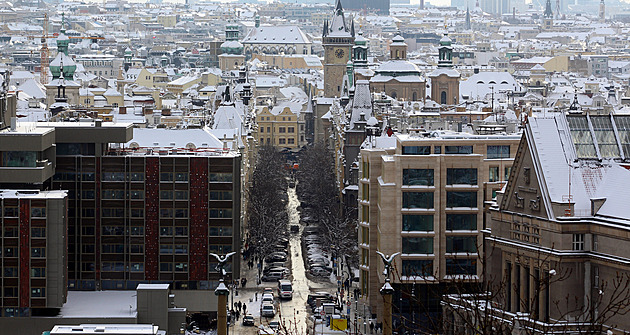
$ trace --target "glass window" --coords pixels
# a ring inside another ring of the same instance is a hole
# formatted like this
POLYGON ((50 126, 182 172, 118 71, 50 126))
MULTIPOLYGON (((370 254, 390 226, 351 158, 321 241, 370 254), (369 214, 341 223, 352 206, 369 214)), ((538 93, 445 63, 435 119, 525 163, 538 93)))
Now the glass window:
POLYGON ((145 176, 143 172, 130 172, 129 175, 129 179, 132 181, 144 181, 144 176, 145 176))
POLYGON ((84 243, 81 245, 82 253, 87 254, 93 254, 95 251, 95 245, 91 244, 86 244, 84 243))
POLYGON ((173 254, 173 245, 163 244, 161 244, 160 247, 160 254, 173 254))
POLYGON ((131 262, 129 266, 130 272, 143 272, 144 270, 144 263, 140 262, 131 262))
POLYGON ((567 116, 567 122, 568 120, 571 135, 577 154, 578 158, 597 158, 597 154, 586 116, 567 116))
POLYGON ((477 261, 476 259, 446 259, 446 275, 476 275, 476 271, 477 261))
POLYGON ((102 217, 124 217, 125 213, 123 208, 103 208, 102 211, 102 217))
POLYGON ((130 235, 135 236, 143 236, 144 234, 144 227, 135 226, 131 226, 130 229, 130 235))
POLYGON ((429 276, 433 275, 433 260, 402 260, 402 276, 429 276))
POLYGON ((125 198, 125 194, 124 190, 103 190, 102 193, 102 198, 104 199, 108 199, 121 200, 125 198))
POLYGON ((160 236, 173 236, 173 227, 160 227, 160 236))
POLYGON ((509 180, 509 176, 511 172, 511 168, 513 167, 505 167, 504 170, 504 175, 505 173, 504 180, 504 181, 508 181, 509 180))
POLYGON ((402 149, 402 154, 405 155, 430 155, 430 151, 431 147, 429 146, 403 146, 402 149))
POLYGON ((472 154, 473 152, 473 146, 445 146, 445 154, 472 154))
POLYGON ((175 236, 188 236, 188 227, 175 227, 175 236))
POLYGON ((173 173, 169 172, 164 172, 160 173, 160 181, 163 182, 168 182, 173 181, 173 173))
POLYGON ((15 247, 6 247, 4 250, 4 257, 17 257, 17 248, 15 247))
POLYGON ((488 145, 487 148, 487 158, 490 159, 495 159, 510 158, 510 146, 508 145, 488 145))
POLYGON ((498 166, 496 167, 490 167, 489 170, 489 182, 495 182, 499 181, 499 168, 498 166))
POLYGON ((433 219, 433 215, 409 215, 403 214, 402 219, 402 231, 433 231, 433 223, 434 225, 433 219))
POLYGON ((160 272, 173 272, 173 263, 160 263, 160 272))
POLYGON ((31 217, 42 218, 46 217, 46 208, 44 207, 32 207, 31 210, 31 217))
MULTIPOLYGON (((16 287, 4 287, 4 297, 18 297, 18 288, 16 287)), ((5 310, 9 310, 8 308, 5 310)), ((7 316, 7 314, 4 315, 7 316)))
POLYGON ((112 236, 119 236, 123 235, 124 231, 124 227, 120 226, 103 226, 102 229, 102 233, 103 235, 112 236))
POLYGON ((43 247, 33 247, 35 248, 31 248, 31 257, 34 258, 45 258, 46 254, 46 249, 43 247))
POLYGON ((188 192, 188 191, 183 190, 181 191, 174 191, 174 196, 176 200, 188 200, 189 197, 188 192))
POLYGON ((232 209, 225 209, 211 208, 209 211, 209 217, 212 218, 232 218, 232 209))
POLYGON ((622 148, 626 158, 630 157, 630 116, 623 116, 615 115, 614 118, 622 148))
POLYGON ((142 190, 131 190, 129 191, 130 197, 130 199, 144 199, 144 191, 142 190))
POLYGON ((434 146, 434 154, 441 154, 442 148, 441 146, 434 146))
POLYGON ((209 177, 209 181, 212 182, 232 182, 233 178, 231 172, 225 172, 221 173, 210 173, 209 177))
POLYGON ((102 181, 125 181, 125 173, 123 172, 103 172, 102 175, 102 181))
POLYGON ((621 157, 615 134, 612 126, 612 122, 609 116, 591 116, 590 119, 593 129, 599 148, 601 156, 605 158, 614 158, 621 157))
POLYGON ((90 200, 95 199, 95 191, 93 190, 82 190, 81 193, 81 198, 85 200, 90 200))
POLYGON ((182 182, 188 181, 189 177, 188 173, 175 173, 175 181, 182 182))
POLYGON ((584 250, 584 238, 585 234, 573 234, 573 240, 572 242, 573 250, 580 251, 584 250))
POLYGON ((212 200, 232 200, 232 191, 210 191, 209 195, 209 199, 212 200))
POLYGON ((188 264, 186 263, 175 263, 175 272, 187 272, 188 268, 188 264))
POLYGON ((34 278, 41 278, 46 277, 46 268, 44 267, 35 267, 31 268, 31 277, 34 278))
POLYGON ((171 190, 161 190, 160 193, 160 200, 172 200, 173 198, 173 191, 171 190))
POLYGON ((446 236, 446 253, 477 253, 477 243, 476 245, 477 240, 476 236, 446 236))
POLYGON ((81 226, 81 231, 82 235, 87 236, 93 236, 95 233, 95 228, 92 226, 83 226, 82 228, 81 226))
MULTIPOLYGON (((14 278, 18 277, 18 271, 17 267, 4 267, 4 277, 7 278, 14 278)), ((45 271, 45 268, 41 268, 44 269, 45 271)))
POLYGON ((403 185, 413 185, 434 186, 434 169, 403 169, 403 185))
POLYGON ((82 213, 82 217, 95 217, 95 209, 93 208, 82 208, 81 213, 82 213))
POLYGON ((232 227, 209 227, 209 236, 232 236, 232 227))
POLYGON ((188 209, 177 208, 176 210, 175 208, 175 217, 178 218, 187 218, 188 216, 188 209))
POLYGON ((4 210, 4 217, 19 217, 19 212, 18 207, 5 207, 4 210))
POLYGON ((477 230, 477 218, 476 214, 446 214, 446 230, 450 231, 461 230, 477 230))
POLYGON ((132 254, 143 254, 144 252, 144 245, 140 244, 131 244, 129 247, 129 252, 132 254))
POLYGON ((140 208, 131 208, 130 211, 130 215, 131 217, 140 218, 144 217, 144 209, 140 208))
POLYGON ((402 252, 405 254, 433 254, 433 237, 402 237, 402 252))
POLYGON ((458 184, 463 185, 477 185, 478 181, 477 176, 477 168, 447 168, 447 185, 456 185, 458 184))
POLYGON ((188 252, 188 246, 185 244, 178 244, 174 246, 174 253, 177 254, 187 254, 188 252))
POLYGON ((33 151, 6 151, 2 153, 1 166, 6 167, 36 167, 37 156, 37 152, 33 151))
POLYGON ((403 208, 422 208, 429 209, 434 208, 434 196, 433 192, 403 192, 403 208))
POLYGON ((125 249, 123 244, 103 244, 102 247, 102 253, 111 254, 120 254, 124 253, 124 249, 125 249))
POLYGON ((6 226, 4 229, 4 237, 18 237, 19 235, 19 231, 18 227, 10 226, 6 226))
POLYGON ((447 192, 447 202, 446 206, 451 208, 456 207, 464 207, 477 208, 477 192, 447 192))
POLYGON ((160 211, 160 218, 172 218, 173 216, 173 209, 171 208, 161 208, 160 211))

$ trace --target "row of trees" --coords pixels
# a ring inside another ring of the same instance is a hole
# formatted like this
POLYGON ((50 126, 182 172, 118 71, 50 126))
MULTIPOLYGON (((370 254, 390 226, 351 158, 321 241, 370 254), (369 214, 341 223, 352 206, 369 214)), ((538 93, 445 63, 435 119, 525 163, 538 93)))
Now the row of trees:
POLYGON ((332 154, 322 142, 309 147, 299 156, 299 170, 295 173, 298 181, 297 192, 303 207, 308 209, 306 212, 320 228, 324 245, 330 245, 335 258, 344 257, 349 265, 354 266, 358 263, 356 222, 352 217, 354 208, 344 208, 340 198, 339 189, 335 175, 335 166, 332 154))
POLYGON ((251 256, 257 255, 261 259, 272 251, 278 243, 278 239, 287 232, 288 224, 288 215, 286 210, 287 198, 287 173, 285 167, 285 158, 274 147, 268 145, 259 147, 256 164, 250 183, 247 188, 248 206, 248 227, 246 239, 248 248, 247 253, 251 256))

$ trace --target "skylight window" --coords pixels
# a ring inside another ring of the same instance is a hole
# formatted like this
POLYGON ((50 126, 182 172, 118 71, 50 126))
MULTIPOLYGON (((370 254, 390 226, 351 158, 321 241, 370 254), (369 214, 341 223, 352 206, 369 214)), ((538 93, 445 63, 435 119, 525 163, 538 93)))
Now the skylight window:
POLYGON ((626 159, 630 158, 630 116, 614 116, 614 118, 622 148, 626 159))
POLYGON ((567 116, 567 120, 569 124, 571 136, 575 147, 578 158, 598 158, 597 153, 589 127, 586 116, 567 116))
POLYGON ((615 136, 611 120, 609 116, 592 116, 591 121, 601 156, 604 158, 617 158, 621 157, 615 136))

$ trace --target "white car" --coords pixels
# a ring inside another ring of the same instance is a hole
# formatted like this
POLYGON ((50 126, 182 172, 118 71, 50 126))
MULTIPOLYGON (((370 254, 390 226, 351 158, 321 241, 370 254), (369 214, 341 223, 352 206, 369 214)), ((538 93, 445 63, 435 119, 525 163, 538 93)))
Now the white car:
POLYGON ((273 294, 265 293, 262 297, 262 304, 268 303, 269 304, 273 304, 274 300, 274 298, 273 294))
POLYGON ((261 316, 268 317, 274 317, 276 312, 275 311, 275 307, 271 304, 265 303, 267 304, 263 304, 261 308, 261 316))

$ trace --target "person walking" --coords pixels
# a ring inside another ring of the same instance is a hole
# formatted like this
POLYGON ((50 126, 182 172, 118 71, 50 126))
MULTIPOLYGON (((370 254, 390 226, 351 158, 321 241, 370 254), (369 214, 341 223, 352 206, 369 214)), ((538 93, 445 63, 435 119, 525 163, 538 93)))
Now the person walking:
POLYGON ((243 311, 244 316, 247 312, 247 304, 244 304, 242 305, 243 311))

